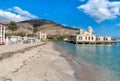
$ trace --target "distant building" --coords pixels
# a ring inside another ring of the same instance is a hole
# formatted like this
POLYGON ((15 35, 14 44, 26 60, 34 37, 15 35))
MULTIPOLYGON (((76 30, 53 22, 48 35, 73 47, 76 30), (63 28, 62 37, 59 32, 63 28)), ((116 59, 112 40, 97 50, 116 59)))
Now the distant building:
POLYGON ((88 30, 86 31, 85 31, 82 29, 81 28, 79 32, 76 36, 76 42, 82 42, 80 43, 85 42, 92 42, 90 43, 95 42, 110 42, 111 41, 111 37, 107 36, 97 36, 93 34, 93 30, 92 27, 89 26, 88 30))
POLYGON ((27 44, 36 43, 40 42, 40 40, 34 37, 26 37, 14 36, 9 36, 11 37, 7 37, 6 40, 6 45, 13 44, 27 44))
POLYGON ((45 33, 40 32, 39 37, 40 40, 42 41, 46 41, 47 37, 47 34, 45 33))

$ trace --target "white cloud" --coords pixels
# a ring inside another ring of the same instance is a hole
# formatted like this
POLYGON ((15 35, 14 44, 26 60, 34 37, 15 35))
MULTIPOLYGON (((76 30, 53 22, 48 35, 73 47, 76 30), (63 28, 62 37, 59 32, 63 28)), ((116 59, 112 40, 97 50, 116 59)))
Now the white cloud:
POLYGON ((120 13, 120 2, 116 1, 117 2, 111 2, 107 0, 89 0, 86 4, 78 6, 77 8, 81 10, 84 10, 84 14, 85 13, 89 15, 93 18, 96 20, 94 21, 101 22, 105 20, 111 20, 117 18, 118 15, 119 17, 120 13))
POLYGON ((66 24, 61 24, 64 26, 69 26, 66 24))
POLYGON ((24 10, 19 7, 13 7, 15 8, 11 8, 6 10, 1 10, 0 8, 0 20, 4 20, 7 21, 5 20, 10 21, 17 21, 15 22, 26 20, 35 19, 39 18, 37 16, 33 15, 29 12, 24 10))

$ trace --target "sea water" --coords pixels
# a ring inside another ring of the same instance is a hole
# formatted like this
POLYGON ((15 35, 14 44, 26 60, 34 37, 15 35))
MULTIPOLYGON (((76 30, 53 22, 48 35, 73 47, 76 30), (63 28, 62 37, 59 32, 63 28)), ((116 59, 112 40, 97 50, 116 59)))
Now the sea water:
MULTIPOLYGON (((63 42, 57 42, 57 44, 61 46, 64 49, 70 52, 70 54, 72 54, 75 58, 81 62, 83 62, 87 64, 91 64, 91 65, 100 69, 103 70, 104 73, 102 74, 109 74, 107 75, 103 75, 105 76, 100 78, 103 78, 107 76, 110 76, 111 78, 111 80, 110 79, 108 80, 107 79, 103 81, 106 81, 120 81, 120 43, 118 43, 115 45, 91 45, 79 44, 75 44, 63 42)), ((99 80, 102 81, 104 80, 99 80)))

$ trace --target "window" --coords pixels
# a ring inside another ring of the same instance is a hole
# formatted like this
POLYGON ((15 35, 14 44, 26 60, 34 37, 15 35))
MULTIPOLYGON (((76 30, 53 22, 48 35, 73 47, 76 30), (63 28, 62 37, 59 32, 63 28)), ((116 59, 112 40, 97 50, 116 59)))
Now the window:
POLYGON ((106 40, 108 40, 107 37, 106 40))
POLYGON ((93 36, 92 39, 93 41, 93 36))
POLYGON ((79 37, 79 40, 81 40, 81 37, 79 37))
POLYGON ((82 37, 80 35, 79 40, 82 40, 82 37))
POLYGON ((90 41, 90 36, 89 39, 90 41))
POLYGON ((81 39, 82 41, 82 36, 81 39))
POLYGON ((87 40, 87 37, 84 38, 87 40))

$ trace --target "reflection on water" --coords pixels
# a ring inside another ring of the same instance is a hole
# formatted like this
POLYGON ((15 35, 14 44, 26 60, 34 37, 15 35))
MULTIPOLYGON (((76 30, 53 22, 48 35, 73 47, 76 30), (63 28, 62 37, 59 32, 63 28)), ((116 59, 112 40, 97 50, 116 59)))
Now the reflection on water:
POLYGON ((106 46, 108 45, 104 46, 106 45, 89 45, 75 44, 77 45, 63 42, 60 42, 59 45, 61 45, 64 49, 69 51, 69 52, 73 54, 73 56, 77 58, 77 59, 81 61, 92 65, 96 67, 98 67, 104 70, 105 73, 106 71, 110 73, 115 77, 117 77, 116 80, 114 78, 114 81, 119 81, 120 81, 120 77, 119 79, 120 75, 120 50, 119 52, 120 48, 120 44, 115 45, 111 46, 113 45, 109 46, 110 45, 106 46))

